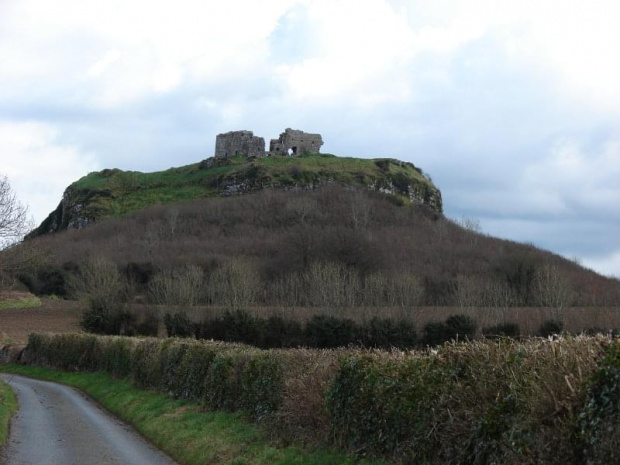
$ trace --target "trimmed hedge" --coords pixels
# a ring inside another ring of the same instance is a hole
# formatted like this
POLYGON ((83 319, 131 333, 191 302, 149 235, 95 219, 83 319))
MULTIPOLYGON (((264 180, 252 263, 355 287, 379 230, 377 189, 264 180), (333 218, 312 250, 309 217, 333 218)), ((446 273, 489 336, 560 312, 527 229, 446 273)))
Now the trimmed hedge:
MULTIPOLYGON (((385 318, 374 317, 368 321, 359 324, 350 319, 323 315, 313 316, 304 325, 294 320, 276 316, 265 319, 257 317, 243 310, 228 311, 215 318, 194 324, 184 313, 165 314, 163 321, 170 337, 188 337, 246 344, 264 349, 305 347, 323 349, 353 346, 382 349, 410 349, 427 346, 435 346, 454 340, 470 340, 474 338, 477 330, 477 322, 466 315, 452 315, 442 322, 432 322, 425 325, 423 337, 419 339, 414 324, 406 320, 393 320, 385 318)), ((138 325, 124 327, 128 335, 156 335, 158 320, 153 315, 138 325)), ((489 337, 505 336, 510 337, 518 337, 519 333, 518 325, 507 324, 483 329, 483 333, 489 337)), ((121 326, 112 325, 114 329, 121 326)), ((118 334, 116 330, 110 332, 118 334)))
POLYGON ((238 344, 168 338, 163 340, 97 336, 82 334, 46 335, 31 334, 24 361, 72 371, 105 370, 119 377, 129 377, 140 387, 165 391, 173 396, 201 402, 209 409, 242 411, 255 420, 269 420, 270 429, 286 440, 334 444, 365 457, 381 457, 397 463, 454 464, 521 463, 578 464, 618 463, 620 446, 620 429, 615 427, 620 419, 620 341, 609 337, 564 337, 518 341, 504 338, 447 344, 424 352, 409 352, 350 349, 342 350, 262 350, 238 344))
POLYGON ((204 402, 209 409, 244 410, 257 419, 266 416, 279 408, 284 390, 283 369, 277 357, 254 348, 235 344, 227 344, 176 339, 143 339, 75 334, 51 335, 31 334, 25 355, 29 362, 69 371, 106 371, 117 377, 130 376, 136 387, 164 391, 175 397, 204 402))
POLYGON ((620 421, 620 344, 614 344, 613 352, 604 348, 610 339, 569 338, 561 340, 531 340, 524 343, 508 340, 471 342, 463 344, 446 344, 428 356, 408 356, 404 354, 354 354, 344 358, 327 394, 332 433, 339 445, 361 453, 393 457, 400 463, 460 463, 483 464, 491 463, 514 464, 530 463, 573 464, 590 463, 594 464, 617 463, 619 458, 620 430, 610 427, 620 421), (602 351, 608 354, 601 362, 602 368, 595 372, 602 351))
POLYGON ((433 410, 437 405, 448 377, 447 373, 438 366, 436 359, 410 359, 403 363, 392 360, 386 361, 368 356, 351 356, 344 359, 327 395, 327 404, 331 417, 332 433, 340 445, 367 454, 406 456, 409 463, 425 463, 435 455, 439 445, 432 434, 434 417, 433 410))

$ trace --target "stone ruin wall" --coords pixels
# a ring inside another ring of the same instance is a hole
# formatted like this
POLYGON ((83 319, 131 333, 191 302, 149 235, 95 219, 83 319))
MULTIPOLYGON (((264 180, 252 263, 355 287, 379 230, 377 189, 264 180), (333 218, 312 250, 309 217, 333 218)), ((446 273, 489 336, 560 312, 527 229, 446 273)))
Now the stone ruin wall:
POLYGON ((264 138, 255 136, 252 131, 233 131, 217 135, 216 139, 215 154, 215 158, 224 159, 240 155, 244 155, 248 157, 279 156, 297 156, 307 153, 319 153, 323 142, 321 134, 313 134, 287 128, 278 138, 270 140, 270 148, 269 152, 265 152, 265 142, 264 138))
POLYGON ((252 131, 233 131, 217 135, 216 139, 215 158, 229 158, 238 155, 244 155, 248 157, 259 157, 265 155, 265 140, 261 137, 254 136, 252 131))
POLYGON ((323 144, 322 136, 319 134, 313 134, 287 128, 284 133, 280 134, 279 138, 270 140, 269 155, 280 155, 297 156, 306 153, 319 153, 320 149, 323 144))

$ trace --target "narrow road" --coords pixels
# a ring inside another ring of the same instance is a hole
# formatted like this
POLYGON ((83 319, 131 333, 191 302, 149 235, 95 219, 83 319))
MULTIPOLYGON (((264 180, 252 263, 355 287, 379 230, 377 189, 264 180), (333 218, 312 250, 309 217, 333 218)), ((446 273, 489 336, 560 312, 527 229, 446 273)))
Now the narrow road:
POLYGON ((155 465, 175 465, 170 459, 145 441, 129 426, 112 416, 81 393, 69 387, 54 383, 30 379, 25 377, 2 374, 2 379, 11 386, 17 394, 19 409, 12 421, 10 435, 5 454, 6 465, 88 465, 92 464, 155 465))

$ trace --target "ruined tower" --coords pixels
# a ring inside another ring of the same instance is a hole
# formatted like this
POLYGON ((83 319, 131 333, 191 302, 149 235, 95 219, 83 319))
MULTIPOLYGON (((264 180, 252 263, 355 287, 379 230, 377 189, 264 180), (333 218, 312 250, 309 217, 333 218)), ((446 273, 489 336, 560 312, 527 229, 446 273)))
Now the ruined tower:
POLYGON ((260 157, 265 155, 265 140, 261 137, 254 136, 252 131, 233 131, 216 135, 215 158, 229 158, 238 155, 244 155, 247 157, 260 157))
POLYGON ((271 155, 297 156, 306 153, 320 153, 320 148, 323 144, 322 136, 319 134, 313 134, 287 128, 284 133, 280 134, 279 139, 271 139, 269 153, 271 155))

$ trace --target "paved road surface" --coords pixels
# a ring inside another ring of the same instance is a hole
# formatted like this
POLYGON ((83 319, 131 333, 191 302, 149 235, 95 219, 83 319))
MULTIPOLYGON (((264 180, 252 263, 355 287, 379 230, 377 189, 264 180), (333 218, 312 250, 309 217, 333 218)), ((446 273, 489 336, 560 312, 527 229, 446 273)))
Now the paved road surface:
POLYGON ((169 458, 147 443, 128 426, 106 412, 78 391, 59 384, 35 380, 23 377, 3 374, 2 379, 10 385, 17 394, 19 409, 12 422, 9 440, 5 452, 6 465, 87 465, 94 464, 153 465, 171 465, 175 464, 169 458))

